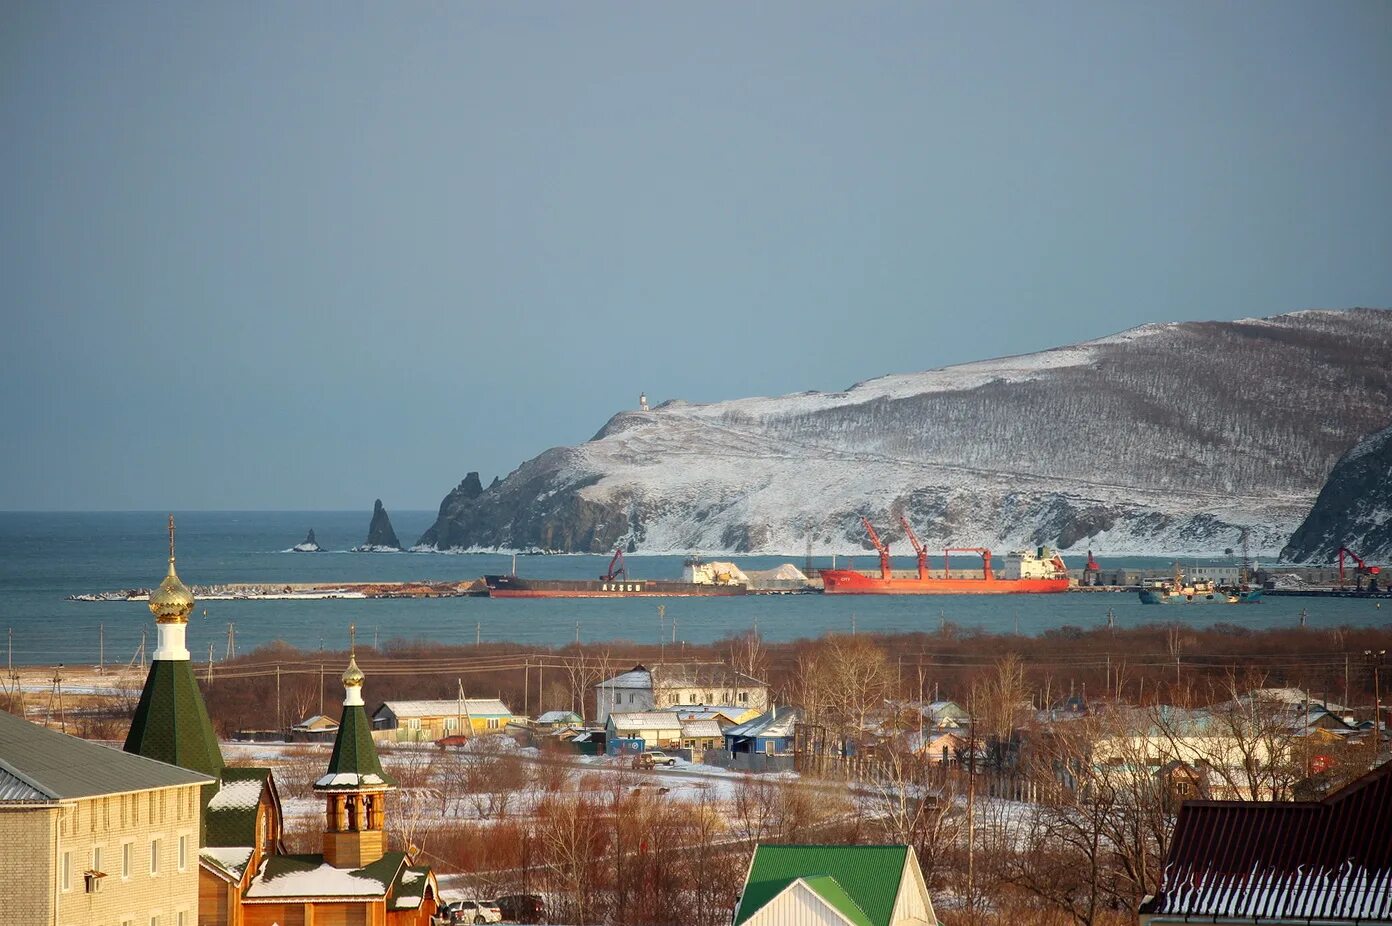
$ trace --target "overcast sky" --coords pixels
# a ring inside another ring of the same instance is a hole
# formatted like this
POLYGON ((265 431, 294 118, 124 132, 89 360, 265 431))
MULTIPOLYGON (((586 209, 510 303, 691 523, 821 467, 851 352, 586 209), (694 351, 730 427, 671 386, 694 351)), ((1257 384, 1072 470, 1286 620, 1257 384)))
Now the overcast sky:
POLYGON ((430 508, 471 469, 490 479, 550 446, 584 441, 640 393, 698 401, 846 386, 862 378, 1050 347, 1157 320, 1226 319, 1305 308, 1392 305, 1392 3, 985 3, 66 3, 0 1, 0 509, 253 509, 430 508))

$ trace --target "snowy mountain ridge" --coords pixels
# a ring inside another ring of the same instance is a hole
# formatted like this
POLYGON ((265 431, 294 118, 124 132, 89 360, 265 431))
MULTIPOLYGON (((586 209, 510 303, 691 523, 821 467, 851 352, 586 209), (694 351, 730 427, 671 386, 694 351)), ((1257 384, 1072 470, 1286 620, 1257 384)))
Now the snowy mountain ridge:
POLYGON ((1259 552, 1278 551, 1310 507, 1334 461, 1364 434, 1388 424, 1392 313, 1385 310, 1313 311, 1242 321, 1154 324, 1056 349, 862 381, 844 390, 695 404, 679 401, 614 415, 590 442, 546 451, 480 494, 452 492, 419 545, 440 549, 537 549, 601 553, 618 545, 649 552, 798 553, 811 532, 817 552, 854 552, 864 548, 861 513, 906 554, 897 518, 903 513, 930 548, 958 545, 1018 548, 1040 544, 1132 554, 1211 553, 1235 544, 1244 526, 1259 552))

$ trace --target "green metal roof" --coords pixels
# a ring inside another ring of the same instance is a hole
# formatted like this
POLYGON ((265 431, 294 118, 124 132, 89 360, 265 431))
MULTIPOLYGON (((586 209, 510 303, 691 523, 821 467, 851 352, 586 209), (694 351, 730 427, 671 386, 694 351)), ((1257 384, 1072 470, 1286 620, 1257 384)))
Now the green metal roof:
POLYGON ((362 705, 345 705, 343 711, 326 774, 315 782, 315 789, 322 791, 356 790, 362 787, 396 786, 396 781, 383 770, 371 733, 371 724, 362 705))
POLYGON ((240 767, 225 767, 219 788, 209 801, 205 813, 206 832, 204 845, 215 847, 251 847, 255 845, 256 833, 256 813, 264 790, 270 786, 271 769, 265 768, 240 767))
POLYGON ((814 846, 761 844, 757 847, 734 923, 740 926, 795 881, 801 879, 820 897, 858 926, 888 926, 899 891, 908 851, 906 846, 862 846, 830 845, 814 846))
POLYGON ((172 764, 218 778, 224 767, 224 761, 190 662, 186 660, 157 660, 152 663, 124 747, 125 751, 172 764))
POLYGON ((0 802, 47 802, 168 787, 209 783, 210 779, 202 774, 47 729, 5 712, 0 712, 0 802))

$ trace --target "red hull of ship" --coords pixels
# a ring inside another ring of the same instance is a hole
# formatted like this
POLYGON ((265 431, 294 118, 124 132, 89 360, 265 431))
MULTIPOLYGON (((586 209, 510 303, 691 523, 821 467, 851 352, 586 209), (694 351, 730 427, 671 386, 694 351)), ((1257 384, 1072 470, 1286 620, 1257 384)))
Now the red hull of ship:
POLYGON ((913 577, 886 579, 852 570, 822 570, 821 574, 827 594, 868 594, 891 595, 1048 593, 1065 592, 1069 586, 1069 578, 1037 579, 957 578, 913 577))

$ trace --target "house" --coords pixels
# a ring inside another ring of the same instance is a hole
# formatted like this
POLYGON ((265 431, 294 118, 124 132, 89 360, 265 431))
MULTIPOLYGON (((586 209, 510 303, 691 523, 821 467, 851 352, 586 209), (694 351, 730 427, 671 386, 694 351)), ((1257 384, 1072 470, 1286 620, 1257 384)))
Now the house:
POLYGON ((680 730, 680 745, 694 753, 714 749, 724 748, 723 729, 720 723, 714 719, 682 719, 680 730))
POLYGON ((331 742, 338 731, 338 722, 332 718, 321 714, 316 714, 296 723, 291 726, 291 739, 297 741, 320 741, 331 742))
POLYGON ((788 705, 776 706, 746 723, 729 728, 724 731, 725 749, 733 755, 744 753, 759 753, 767 755, 782 755, 791 753, 794 740, 794 727, 801 719, 802 713, 800 709, 788 705))
POLYGON ((911 752, 932 764, 955 765, 968 749, 969 739, 958 732, 949 730, 926 730, 921 733, 913 730, 904 737, 904 745, 911 752))
POLYGON ((907 846, 817 845, 757 845, 732 921, 732 926, 801 926, 806 923, 830 926, 934 926, 938 923, 915 852, 907 846))
POLYGON ((386 701, 372 715, 373 739, 380 743, 405 742, 432 742, 449 736, 500 733, 516 719, 508 707, 499 699, 457 698, 453 699, 386 701))
POLYGON ((5 835, 0 854, 0 918, 9 923, 116 923, 123 920, 193 926, 199 915, 198 849, 202 789, 214 783, 210 776, 119 751, 41 727, 0 711, 0 831, 5 835))
POLYGON ((1157 894, 1143 902, 1139 911, 1141 925, 1204 921, 1240 924, 1392 923, 1392 763, 1386 763, 1319 801, 1265 802, 1189 801, 1181 805, 1157 894))
POLYGON ((584 724, 583 718, 571 711, 560 710, 546 711, 538 717, 535 726, 538 730, 551 731, 569 728, 578 729, 583 728, 584 724))
MULTIPOLYGON (((282 807, 270 769, 226 766, 193 673, 184 635, 195 599, 175 573, 171 516, 169 574, 148 601, 157 623, 157 647, 123 750, 132 758, 157 759, 201 775, 189 827, 194 837, 187 846, 179 834, 177 868, 184 871, 186 847, 198 853, 186 861, 196 885, 195 913, 186 917, 168 910, 169 919, 141 919, 162 926, 262 926, 316 923, 360 923, 375 926, 428 926, 438 910, 438 886, 430 867, 416 865, 411 854, 385 851, 386 792, 394 786, 378 761, 361 695, 363 675, 352 655, 343 678, 345 697, 327 773, 314 786, 327 805, 323 855, 286 855, 284 848, 282 807)), ((124 911, 108 922, 130 922, 124 911)), ((165 864, 170 850, 162 849, 159 865, 165 864)))
POLYGON ((721 663, 658 663, 650 669, 638 664, 628 671, 595 684, 596 715, 599 722, 605 722, 610 713, 624 711, 630 712, 659 710, 676 705, 699 705, 722 704, 763 711, 768 707, 768 689, 765 683, 721 663))
POLYGON ((665 746, 681 746, 683 721, 674 713, 666 711, 612 713, 606 722, 607 750, 610 755, 661 748, 665 746))

